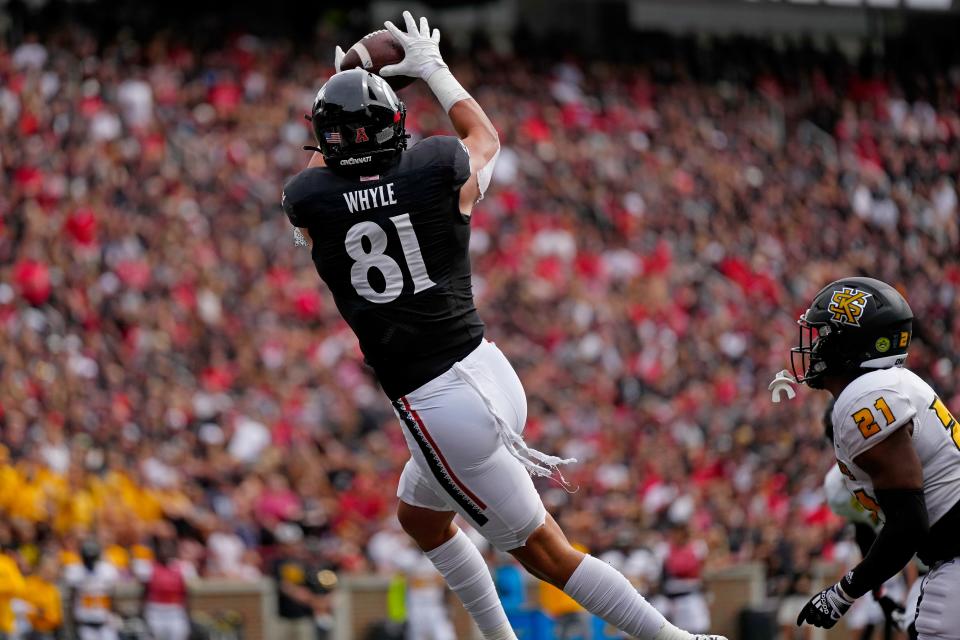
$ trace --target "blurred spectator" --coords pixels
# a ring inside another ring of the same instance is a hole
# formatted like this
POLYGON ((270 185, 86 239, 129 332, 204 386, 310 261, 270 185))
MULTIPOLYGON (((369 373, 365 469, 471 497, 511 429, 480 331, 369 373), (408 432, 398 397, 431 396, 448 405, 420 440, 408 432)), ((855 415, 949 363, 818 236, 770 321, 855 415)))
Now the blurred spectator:
POLYGON ((423 553, 406 554, 409 564, 398 567, 406 576, 406 611, 407 615, 406 640, 456 640, 456 634, 450 618, 450 611, 448 605, 449 590, 443 580, 423 553))
POLYGON ((12 605, 13 599, 23 598, 25 586, 25 581, 15 557, 8 552, 0 553, 0 639, 9 640, 14 632, 16 620, 12 605))
POLYGON ((553 636, 559 640, 588 637, 588 628, 589 616, 582 607, 562 590, 542 580, 537 586, 539 594, 539 607, 546 614, 552 618, 554 623, 553 636))
POLYGON ((272 574, 277 584, 277 614, 279 619, 276 637, 282 640, 313 640, 315 635, 313 615, 316 586, 314 571, 307 561, 302 543, 303 533, 297 525, 286 523, 277 526, 276 536, 280 545, 279 556, 275 558, 272 574))
POLYGON ((242 538, 233 531, 229 520, 218 520, 217 529, 208 536, 207 543, 207 560, 206 572, 207 576, 251 581, 255 580, 261 576, 255 552, 247 548, 242 538))
POLYGON ((780 630, 781 640, 809 640, 812 636, 813 629, 808 625, 799 628, 795 622, 799 613, 812 596, 812 582, 809 573, 800 573, 791 578, 781 600, 777 614, 777 624, 780 630))
POLYGON ((691 539, 689 527, 686 523, 679 523, 671 529, 663 565, 662 578, 663 582, 662 591, 667 605, 664 614, 674 624, 693 633, 704 633, 710 628, 710 616, 708 603, 703 590, 702 573, 708 550, 704 541, 691 539))
POLYGON ((523 571, 519 565, 505 554, 499 553, 492 548, 487 555, 487 560, 493 574, 498 595, 508 616, 513 616, 520 613, 526 601, 526 596, 523 571))
POLYGON ((63 621, 63 608, 58 584, 59 568, 57 559, 53 556, 46 556, 41 559, 34 573, 26 577, 23 598, 28 606, 27 620, 29 629, 24 636, 26 640, 54 640, 61 636, 63 621))
POLYGON ((80 549, 80 562, 69 565, 64 569, 64 582, 69 594, 68 600, 75 634, 79 640, 115 640, 118 636, 119 622, 114 612, 114 592, 121 578, 115 566, 101 558, 101 548, 95 540, 85 540, 80 549))
POLYGON ((156 560, 141 563, 137 576, 143 587, 141 608, 144 620, 153 640, 186 640, 190 637, 191 627, 189 609, 189 597, 187 581, 196 576, 191 565, 184 565, 176 560, 177 548, 176 539, 162 538, 156 541, 156 560))

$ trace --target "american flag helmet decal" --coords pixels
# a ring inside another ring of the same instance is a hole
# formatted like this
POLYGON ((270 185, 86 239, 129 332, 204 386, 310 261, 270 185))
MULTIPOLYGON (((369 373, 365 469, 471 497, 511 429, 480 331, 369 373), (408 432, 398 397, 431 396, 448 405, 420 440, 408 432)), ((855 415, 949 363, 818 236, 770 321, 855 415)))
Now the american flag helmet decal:
POLYGON ((339 131, 325 131, 324 136, 325 142, 328 144, 342 144, 341 135, 339 131))

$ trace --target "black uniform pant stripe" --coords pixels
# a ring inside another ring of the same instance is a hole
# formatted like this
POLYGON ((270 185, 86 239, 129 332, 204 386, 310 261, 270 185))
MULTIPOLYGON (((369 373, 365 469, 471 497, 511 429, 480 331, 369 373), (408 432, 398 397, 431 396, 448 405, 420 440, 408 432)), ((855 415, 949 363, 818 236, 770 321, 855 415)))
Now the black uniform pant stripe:
POLYGON ((469 490, 456 476, 445 460, 442 454, 416 413, 410 406, 408 401, 404 397, 392 402, 404 426, 410 433, 423 454, 433 475, 443 489, 479 527, 488 523, 488 518, 483 514, 487 506, 469 490))

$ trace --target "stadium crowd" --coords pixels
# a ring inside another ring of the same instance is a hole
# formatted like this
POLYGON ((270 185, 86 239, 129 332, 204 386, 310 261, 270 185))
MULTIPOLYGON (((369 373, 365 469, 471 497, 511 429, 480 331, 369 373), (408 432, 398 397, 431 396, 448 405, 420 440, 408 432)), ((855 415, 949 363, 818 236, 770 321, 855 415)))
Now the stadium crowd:
MULTIPOLYGON (((544 480, 544 500, 574 541, 623 565, 656 590, 661 551, 674 530, 686 529, 706 552, 681 565, 684 575, 752 560, 764 562, 774 596, 837 542, 843 524, 829 514, 819 486, 830 463, 820 421, 825 398, 803 390, 794 402, 774 406, 766 389, 797 338, 796 319, 819 286, 846 274, 870 274, 902 288, 919 319, 909 364, 960 407, 954 372, 960 347, 957 181, 960 177, 960 74, 932 70, 917 86, 903 86, 884 68, 867 74, 836 56, 800 49, 780 53, 740 41, 697 55, 673 52, 630 66, 571 59, 551 69, 484 51, 453 65, 499 129, 503 148, 491 192, 473 216, 474 290, 489 333, 518 370, 529 397, 528 441, 539 449, 579 459, 563 473, 574 491, 544 480)), ((196 51, 168 33, 140 42, 123 35, 103 41, 80 27, 0 45, 0 544, 28 575, 42 554, 69 558, 92 536, 122 573, 156 537, 178 541, 177 557, 200 575, 249 579, 265 574, 288 540, 315 566, 350 572, 376 570, 367 541, 391 525, 397 476, 408 455, 400 430, 304 250, 296 248, 279 204, 281 184, 305 165, 310 131, 302 117, 332 61, 287 43, 237 35, 212 50, 196 51)), ((450 127, 427 92, 414 86, 404 91, 412 142, 450 127)))

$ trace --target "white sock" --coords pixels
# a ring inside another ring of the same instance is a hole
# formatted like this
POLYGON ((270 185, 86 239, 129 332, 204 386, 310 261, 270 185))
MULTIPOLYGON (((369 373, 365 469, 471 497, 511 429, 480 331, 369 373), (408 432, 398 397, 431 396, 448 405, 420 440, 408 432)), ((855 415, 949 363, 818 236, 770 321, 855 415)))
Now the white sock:
POLYGON ((587 610, 622 631, 641 640, 690 640, 693 636, 671 624, 639 594, 630 582, 614 568, 590 555, 586 555, 563 588, 565 592, 587 610))
POLYGON ((485 640, 518 640, 509 624, 504 610, 497 594, 491 574, 482 556, 477 548, 462 531, 458 530, 454 537, 439 547, 425 553, 460 600, 479 628, 485 640))

